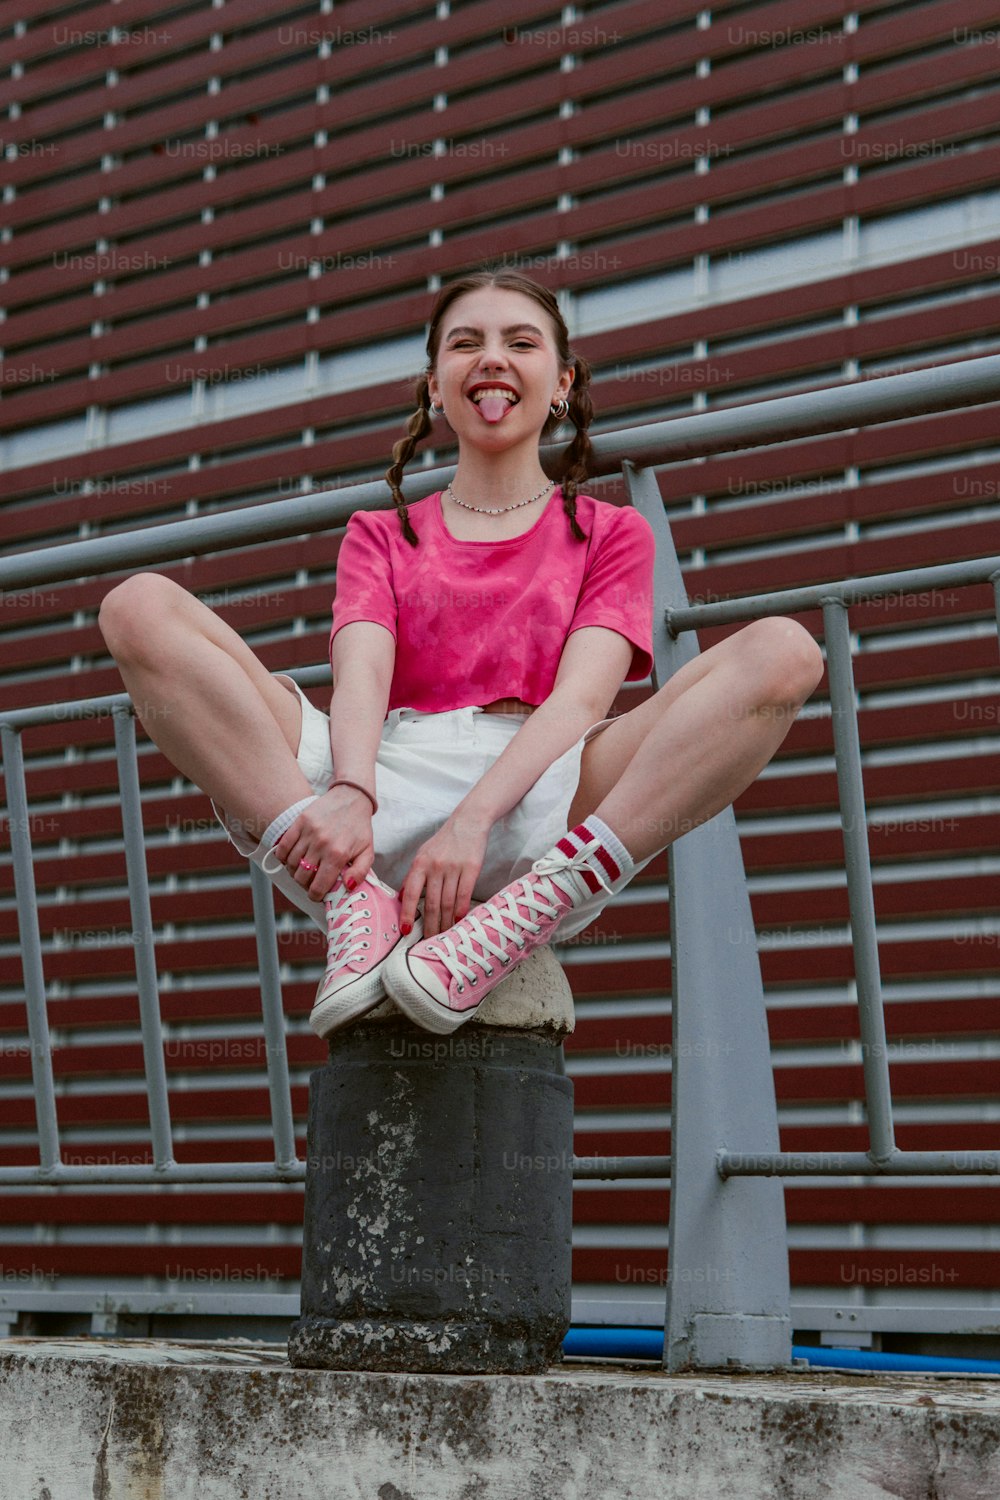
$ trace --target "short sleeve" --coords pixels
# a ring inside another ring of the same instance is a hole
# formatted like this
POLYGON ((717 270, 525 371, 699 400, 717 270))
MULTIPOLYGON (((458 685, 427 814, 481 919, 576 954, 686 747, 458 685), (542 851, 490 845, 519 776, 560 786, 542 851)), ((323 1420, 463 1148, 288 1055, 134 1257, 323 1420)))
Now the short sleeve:
POLYGON ((357 510, 349 518, 337 560, 335 594, 332 609, 331 650, 334 636, 343 625, 357 621, 371 621, 386 627, 397 638, 397 604, 393 587, 392 566, 388 537, 383 527, 367 512, 357 510))
POLYGON ((655 537, 650 523, 630 505, 617 509, 590 559, 568 634, 584 626, 601 626, 617 631, 631 642, 634 648, 632 661, 626 681, 645 679, 652 669, 653 572, 655 555, 655 537))

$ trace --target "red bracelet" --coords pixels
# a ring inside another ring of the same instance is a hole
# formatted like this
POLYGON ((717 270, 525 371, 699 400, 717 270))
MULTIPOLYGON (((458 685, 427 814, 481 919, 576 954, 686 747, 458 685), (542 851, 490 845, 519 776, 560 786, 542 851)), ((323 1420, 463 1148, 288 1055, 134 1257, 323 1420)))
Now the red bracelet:
POLYGON ((344 778, 336 778, 329 783, 327 789, 328 791, 339 785, 347 785, 360 791, 369 798, 372 804, 372 815, 378 812, 378 805, 374 795, 363 786, 359 784, 344 778))

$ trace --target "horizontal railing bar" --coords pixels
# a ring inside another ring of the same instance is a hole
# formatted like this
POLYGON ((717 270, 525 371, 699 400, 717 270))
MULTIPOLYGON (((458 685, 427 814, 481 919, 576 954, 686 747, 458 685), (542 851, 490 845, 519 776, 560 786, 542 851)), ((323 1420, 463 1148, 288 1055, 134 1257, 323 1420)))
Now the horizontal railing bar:
POLYGON ((176 1162, 159 1170, 153 1164, 79 1165, 63 1164, 46 1172, 37 1167, 0 1167, 0 1186, 25 1185, 41 1186, 80 1183, 108 1184, 123 1183, 133 1184, 301 1181, 305 1179, 306 1165, 303 1160, 293 1166, 281 1167, 272 1162, 182 1164, 176 1162))
POLYGON ((949 564, 935 565, 860 578, 828 582, 785 590, 665 609, 665 619, 669 630, 674 636, 686 630, 764 617, 778 613, 794 613, 819 608, 828 601, 838 601, 846 605, 860 603, 889 594, 911 593, 938 588, 967 586, 1000 578, 1000 555, 949 564))
MULTIPOLYGON (((865 1153, 720 1153, 717 1166, 721 1176, 893 1175, 990 1176, 1000 1174, 1000 1151, 959 1153, 951 1152, 899 1152, 880 1165, 865 1153)), ((75 1183, 162 1183, 303 1181, 306 1173, 306 1161, 283 1167, 270 1163, 234 1163, 174 1164, 163 1171, 149 1165, 74 1166, 65 1164, 46 1172, 37 1167, 0 1167, 0 1186, 75 1183)), ((670 1179, 670 1156, 644 1157, 573 1158, 572 1175, 576 1180, 623 1179, 670 1179)))
POLYGON ((670 1178, 671 1160, 669 1156, 649 1157, 573 1157, 572 1173, 574 1179, 589 1180, 604 1178, 670 1178))
MULTIPOLYGON (((114 711, 131 705, 130 695, 124 692, 53 704, 37 705, 29 708, 13 710, 0 710, 0 724, 16 730, 42 725, 61 720, 74 720, 113 716, 114 711)), ((332 683, 332 672, 329 664, 273 670, 290 676, 305 688, 332 683)))
MULTIPOLYGON (((300 1311, 300 1291, 227 1291, 222 1276, 215 1290, 192 1290, 183 1282, 156 1291, 76 1289, 55 1291, 39 1286, 26 1290, 0 1289, 0 1311, 88 1312, 144 1315, 194 1313, 239 1316, 279 1316, 293 1319, 300 1311)), ((803 1303, 792 1300, 790 1309, 793 1328, 828 1331, 945 1333, 952 1335, 1000 1332, 1000 1314, 996 1306, 901 1306, 886 1304, 829 1304, 803 1303)), ((620 1326, 626 1319, 631 1326, 663 1327, 663 1295, 642 1300, 573 1294, 572 1319, 575 1324, 620 1326)))
MULTIPOLYGON (((306 1161, 299 1160, 293 1164, 247 1163, 174 1164, 159 1170, 152 1164, 105 1165, 85 1166, 62 1165, 49 1171, 36 1167, 0 1167, 0 1185, 48 1185, 66 1183, 163 1183, 300 1181, 305 1179, 306 1161)), ((670 1156, 655 1157, 573 1157, 572 1176, 585 1180, 603 1178, 664 1178, 670 1175, 670 1156)))
MULTIPOLYGON (((877 1304, 820 1304, 796 1301, 794 1288, 789 1308, 791 1325, 796 1330, 845 1333, 851 1331, 909 1332, 959 1334, 1000 1333, 1000 1310, 995 1306, 980 1307, 877 1304)), ((663 1327, 663 1293, 669 1285, 669 1273, 664 1265, 660 1296, 619 1298, 612 1296, 574 1295, 572 1320, 575 1325, 611 1326, 663 1327)), ((905 1278, 901 1276, 898 1285, 907 1286, 905 1278)), ((863 1274, 857 1285, 865 1286, 863 1274)))
MULTIPOLYGON (((87 1312, 133 1314, 200 1312, 224 1315, 298 1316, 301 1295, 296 1291, 280 1292, 224 1291, 226 1278, 219 1277, 219 1289, 212 1291, 192 1291, 182 1282, 176 1288, 150 1292, 89 1290, 55 1291, 44 1290, 8 1291, 0 1287, 0 1310, 29 1310, 43 1312, 87 1312)), ((206 1272, 198 1272, 199 1283, 205 1280, 206 1272)))
POLYGON ((991 355, 764 400, 708 410, 671 420, 596 435, 591 439, 599 460, 588 467, 593 474, 607 474, 617 469, 626 457, 641 466, 778 443, 792 439, 878 424, 1000 398, 1000 355, 991 355))
POLYGON ((70 721, 87 718, 112 717, 115 709, 126 706, 131 700, 126 692, 58 703, 40 705, 23 709, 7 709, 1 711, 0 724, 19 730, 63 720, 70 721))
POLYGON ((717 1167, 721 1177, 750 1176, 868 1175, 880 1177, 897 1175, 992 1176, 1000 1173, 1000 1151, 971 1152, 896 1151, 879 1163, 866 1153, 838 1153, 826 1152, 804 1153, 743 1153, 722 1151, 717 1156, 717 1167))
MULTIPOLYGON (((950 1335, 985 1333, 1000 1333, 1000 1311, 996 1306, 972 1307, 952 1304, 946 1307, 919 1304, 907 1307, 887 1303, 834 1305, 798 1303, 791 1302, 791 1317, 794 1328, 845 1333, 849 1331, 942 1333, 950 1335)), ((922 1285, 918 1282, 906 1282, 901 1275, 899 1286, 922 1285)))
MULTIPOLYGON (((591 477, 618 474, 625 459, 643 466, 769 444, 1000 399, 1000 355, 993 355, 756 402, 714 409, 672 419, 592 435, 591 477)), ((386 508, 389 497, 386 481, 380 479, 121 533, 27 552, 0 561, 0 590, 78 579, 204 554, 235 545, 254 545, 344 525, 352 511, 386 508)), ((408 501, 442 488, 454 476, 456 464, 412 471, 400 483, 408 501)), ((539 450, 545 472, 553 472, 565 445, 549 443, 539 450)))

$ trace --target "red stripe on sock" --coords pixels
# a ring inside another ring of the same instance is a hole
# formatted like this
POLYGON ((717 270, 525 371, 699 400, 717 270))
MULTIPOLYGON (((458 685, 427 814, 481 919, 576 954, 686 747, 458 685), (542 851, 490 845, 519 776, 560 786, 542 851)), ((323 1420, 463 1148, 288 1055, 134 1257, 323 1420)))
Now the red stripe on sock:
POLYGON ((584 848, 591 845, 596 845, 591 852, 599 861, 612 879, 618 879, 622 872, 620 867, 612 855, 591 830, 582 824, 571 830, 571 834, 576 837, 584 848))

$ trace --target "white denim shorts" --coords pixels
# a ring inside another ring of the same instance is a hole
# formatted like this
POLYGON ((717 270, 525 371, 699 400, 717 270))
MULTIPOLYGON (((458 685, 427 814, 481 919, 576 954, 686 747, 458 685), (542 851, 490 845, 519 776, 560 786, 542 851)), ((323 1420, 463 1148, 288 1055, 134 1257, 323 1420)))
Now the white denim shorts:
MULTIPOLYGON (((525 721, 524 714, 486 713, 480 705, 434 713, 403 707, 391 710, 384 724, 375 764, 375 794, 379 807, 373 818, 374 873, 393 889, 399 890, 421 845, 434 834, 495 761, 525 721)), ((518 804, 493 825, 472 900, 482 902, 530 870, 532 863, 551 848, 567 830, 569 809, 578 784, 583 745, 613 721, 609 717, 594 724, 543 773, 518 804)), ((298 764, 317 795, 324 793, 333 775, 329 716, 311 704, 295 683, 302 706, 302 725, 297 757, 298 764)), ((612 884, 611 892, 600 891, 567 916, 557 929, 557 941, 581 932, 649 860, 612 884)), ((326 917, 324 903, 313 901, 285 868, 267 868, 268 878, 325 933, 326 917)), ((212 800, 213 810, 237 850, 260 866, 268 851, 242 834, 212 800)))

